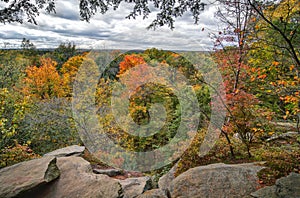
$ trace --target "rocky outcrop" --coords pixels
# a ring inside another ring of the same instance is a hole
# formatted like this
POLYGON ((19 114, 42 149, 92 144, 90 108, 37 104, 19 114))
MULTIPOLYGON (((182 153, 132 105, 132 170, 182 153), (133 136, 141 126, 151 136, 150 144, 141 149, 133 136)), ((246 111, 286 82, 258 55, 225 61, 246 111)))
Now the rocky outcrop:
POLYGON ((259 187, 257 175, 257 172, 264 167, 257 166, 253 164, 230 165, 219 163, 220 164, 214 164, 193 168, 183 173, 177 177, 172 181, 170 185, 169 190, 171 197, 185 197, 202 198, 200 197, 217 198, 224 197, 239 198, 249 196, 251 192, 253 192, 259 187))
POLYGON ((131 173, 121 174, 122 178, 114 175, 124 172, 116 169, 104 169, 103 171, 99 165, 96 175, 89 162, 78 156, 68 156, 73 154, 77 155, 81 151, 75 151, 65 152, 69 148, 58 150, 41 158, 20 163, 0 170, 0 198, 18 197, 27 198, 50 198, 77 197, 92 198, 96 197, 105 198, 164 198, 190 197, 195 198, 200 197, 217 198, 221 197, 240 198, 252 197, 259 198, 300 198, 300 178, 299 174, 293 173, 287 177, 277 180, 276 185, 257 190, 259 186, 258 182, 257 172, 264 167, 251 163, 231 165, 225 164, 214 164, 192 168, 175 178, 174 174, 176 169, 176 165, 165 175, 159 179, 159 189, 153 189, 153 183, 151 177, 146 177, 136 173, 132 174, 131 173), (65 155, 69 157, 56 157, 61 155, 65 155))
POLYGON ((124 198, 133 198, 138 196, 139 195, 140 195, 146 191, 152 189, 151 177, 139 177, 137 178, 128 178, 124 180, 119 180, 120 185, 121 184, 123 191, 124 198))
POLYGON ((70 156, 72 157, 62 157, 57 159, 57 165, 61 172, 60 178, 50 185, 45 189, 37 194, 36 197, 50 198, 77 197, 93 198, 100 197, 107 198, 105 197, 116 198, 121 197, 122 193, 122 189, 119 182, 105 175, 95 174, 92 172, 92 168, 89 162, 80 157, 70 156))
POLYGON ((19 197, 23 197, 29 192, 41 187, 54 180, 58 178, 60 174, 60 172, 56 164, 56 158, 49 156, 50 157, 45 157, 28 161, 22 162, 9 167, 4 168, 0 170, 0 198, 19 197))
POLYGON ((275 185, 273 186, 269 186, 261 189, 251 194, 252 197, 259 198, 299 198, 300 196, 300 174, 295 173, 291 173, 289 176, 281 178, 277 180, 275 185))
POLYGON ((52 156, 59 157, 74 156, 78 156, 82 154, 84 152, 85 148, 84 146, 73 145, 71 146, 70 146, 63 148, 55 150, 51 152, 45 154, 44 156, 52 156))

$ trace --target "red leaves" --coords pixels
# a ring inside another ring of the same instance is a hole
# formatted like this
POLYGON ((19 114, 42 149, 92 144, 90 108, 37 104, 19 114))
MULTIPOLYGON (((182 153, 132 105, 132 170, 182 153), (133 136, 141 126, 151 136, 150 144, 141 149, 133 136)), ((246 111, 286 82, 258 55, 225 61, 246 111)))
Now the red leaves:
POLYGON ((138 65, 146 64, 145 60, 140 56, 135 54, 131 54, 133 55, 127 55, 125 56, 123 61, 120 64, 120 68, 119 75, 123 74, 124 73, 129 69, 138 65))

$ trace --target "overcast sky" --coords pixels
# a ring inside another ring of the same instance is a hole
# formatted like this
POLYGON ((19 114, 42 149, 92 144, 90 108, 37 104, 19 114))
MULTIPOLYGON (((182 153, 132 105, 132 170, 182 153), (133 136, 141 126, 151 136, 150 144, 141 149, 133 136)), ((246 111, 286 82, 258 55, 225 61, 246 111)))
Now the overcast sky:
POLYGON ((85 48, 89 49, 94 48, 119 49, 145 49, 153 47, 161 49, 176 50, 208 50, 213 48, 213 41, 209 39, 208 34, 219 29, 219 21, 214 18, 215 6, 207 6, 205 11, 201 14, 201 18, 199 24, 195 25, 191 16, 186 14, 181 18, 176 20, 175 29, 171 30, 166 27, 160 28, 156 30, 146 30, 146 28, 155 17, 155 13, 151 14, 149 18, 145 20, 140 17, 130 20, 124 18, 130 13, 131 9, 127 4, 122 3, 117 11, 110 11, 104 15, 99 14, 95 15, 89 23, 80 20, 79 14, 78 1, 70 0, 58 0, 56 6, 56 14, 45 14, 41 13, 37 19, 38 25, 28 24, 29 23, 19 24, 15 23, 11 24, 0 25, 0 48, 4 48, 4 42, 12 44, 10 46, 19 47, 23 37, 29 39, 38 48, 54 48, 63 42, 74 42, 78 48, 85 48))

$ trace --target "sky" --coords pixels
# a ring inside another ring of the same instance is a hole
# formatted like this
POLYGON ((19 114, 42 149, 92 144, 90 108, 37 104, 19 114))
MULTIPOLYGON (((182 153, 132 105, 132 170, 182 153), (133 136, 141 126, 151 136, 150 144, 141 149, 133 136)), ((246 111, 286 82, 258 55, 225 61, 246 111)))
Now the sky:
POLYGON ((150 14, 149 19, 143 20, 141 16, 134 19, 126 19, 125 17, 130 13, 131 9, 130 5, 122 3, 116 11, 108 11, 105 15, 97 14, 89 22, 81 21, 79 14, 78 1, 70 0, 60 0, 56 2, 56 14, 48 14, 42 13, 38 16, 37 21, 38 25, 27 23, 20 24, 16 23, 8 24, 0 24, 0 48, 4 48, 6 43, 10 44, 5 47, 19 47, 23 38, 27 38, 38 48, 56 48, 60 43, 67 42, 71 42, 75 44, 78 49, 124 49, 128 50, 139 49, 155 48, 167 50, 196 50, 205 51, 213 49, 213 40, 209 38, 208 34, 219 30, 220 22, 213 16, 216 10, 216 6, 207 6, 205 10, 200 16, 200 22, 195 25, 191 15, 185 14, 182 18, 176 19, 175 25, 175 29, 171 30, 167 27, 162 27, 155 30, 146 30, 147 27, 155 17, 155 13, 150 14))

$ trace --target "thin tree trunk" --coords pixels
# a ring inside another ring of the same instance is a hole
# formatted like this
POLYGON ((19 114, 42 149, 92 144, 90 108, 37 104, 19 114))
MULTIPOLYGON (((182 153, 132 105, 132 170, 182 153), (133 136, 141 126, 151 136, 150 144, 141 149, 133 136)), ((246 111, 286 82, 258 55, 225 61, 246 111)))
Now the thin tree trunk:
POLYGON ((233 149, 230 139, 228 135, 225 131, 221 130, 222 134, 224 134, 224 135, 226 139, 230 150, 231 156, 234 160, 235 158, 234 149, 233 149))

